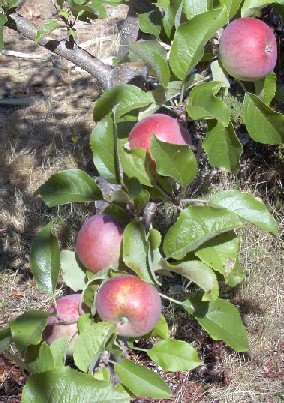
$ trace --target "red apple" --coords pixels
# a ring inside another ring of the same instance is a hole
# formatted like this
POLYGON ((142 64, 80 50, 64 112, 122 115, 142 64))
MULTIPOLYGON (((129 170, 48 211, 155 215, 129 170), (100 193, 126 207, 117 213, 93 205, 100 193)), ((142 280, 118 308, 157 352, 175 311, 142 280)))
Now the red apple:
POLYGON ((143 148, 149 152, 150 148, 150 142, 152 134, 155 134, 157 138, 161 141, 179 145, 191 145, 191 139, 189 134, 187 130, 175 119, 165 114, 158 113, 144 118, 140 121, 134 125, 129 135, 129 144, 130 148, 143 148))
POLYGON ((88 219, 84 224, 78 233, 76 241, 76 251, 79 258, 83 265, 89 270, 96 273, 102 269, 107 267, 114 263, 118 263, 120 256, 120 251, 123 234, 123 227, 119 221, 113 216, 109 214, 96 214, 88 219))
MULTIPOLYGON (((67 355, 72 355, 74 345, 77 338, 78 329, 77 324, 78 319, 81 314, 88 310, 85 304, 83 304, 83 309, 80 310, 81 294, 73 294, 71 295, 67 295, 62 297, 57 300, 57 315, 49 316, 46 327, 43 334, 43 338, 49 345, 53 342, 61 337, 65 336, 69 336, 71 341, 70 341, 67 352, 67 355)), ((51 306, 47 311, 51 313, 56 313, 56 310, 54 306, 51 306)))
POLYGON ((275 36, 269 26, 262 21, 257 19, 248 17, 234 20, 224 29, 219 42, 219 55, 222 65, 228 73, 239 80, 248 81, 255 81, 263 78, 272 71, 276 64, 277 54, 277 46, 275 36))
POLYGON ((135 337, 143 336, 152 330, 159 319, 162 308, 161 300, 158 292, 153 285, 145 282, 138 277, 128 274, 121 274, 110 279, 103 284, 99 290, 96 297, 96 305, 97 313, 103 321, 116 323, 116 331, 120 336, 135 337))

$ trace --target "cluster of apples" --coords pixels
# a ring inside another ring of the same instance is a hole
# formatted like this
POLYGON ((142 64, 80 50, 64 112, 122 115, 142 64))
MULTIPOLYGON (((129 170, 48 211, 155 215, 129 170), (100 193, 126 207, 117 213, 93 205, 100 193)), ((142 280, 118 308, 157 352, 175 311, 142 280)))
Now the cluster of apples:
MULTIPOLYGON (((96 294, 95 299, 96 310, 102 321, 115 323, 117 335, 132 337, 140 337, 152 331, 159 319, 162 309, 161 298, 155 286, 142 280, 134 274, 118 274, 103 283, 96 294)), ((77 235, 75 248, 78 258, 86 269, 95 273, 114 264, 119 265, 121 253, 124 226, 117 218, 110 214, 103 213, 91 216, 83 225, 77 235)), ((175 144, 191 144, 190 136, 186 129, 175 119, 167 115, 157 113, 143 119, 134 126, 129 135, 129 147, 134 148, 143 148, 149 152, 151 135, 154 133, 159 140, 175 144)), ((73 346, 77 336, 77 322, 80 315, 88 310, 82 301, 82 294, 74 294, 61 297, 57 301, 57 309, 53 306, 48 310, 51 314, 44 332, 44 340, 49 344, 60 337, 69 335, 72 339, 69 345, 68 354, 72 354, 73 346)))
MULTIPOLYGON (((97 313, 103 321, 116 323, 116 333, 122 336, 139 337, 151 332, 160 317, 162 307, 161 300, 158 292, 154 285, 145 282, 133 274, 119 274, 106 281, 98 290, 95 301, 97 313)), ((222 64, 229 74, 238 79, 246 81, 253 81, 263 78, 275 67, 277 55, 276 39, 271 29, 263 21, 253 18, 241 18, 233 21, 225 28, 221 36, 219 46, 219 56, 222 64)), ((109 214, 96 214, 88 219, 78 233, 76 241, 76 250, 78 257, 86 269, 95 273, 114 264, 118 264, 120 259, 124 227, 115 217, 109 214)), ((143 119, 134 126, 129 135, 129 148, 142 148, 149 152, 151 137, 153 132, 159 140, 178 145, 191 145, 191 137, 185 128, 175 119, 163 114, 157 113, 143 119)), ((57 300, 57 310, 54 306, 49 309, 50 315, 44 334, 44 338, 49 345, 59 337, 66 336, 73 337, 69 346, 70 355, 78 331, 77 326, 77 320, 82 313, 86 312, 87 308, 82 301, 82 294, 75 294, 62 297, 57 300)))

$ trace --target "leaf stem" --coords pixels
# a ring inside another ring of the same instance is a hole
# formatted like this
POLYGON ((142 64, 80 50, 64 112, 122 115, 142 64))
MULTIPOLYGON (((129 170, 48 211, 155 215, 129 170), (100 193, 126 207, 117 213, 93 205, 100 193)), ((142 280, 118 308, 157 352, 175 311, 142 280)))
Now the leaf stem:
POLYGON ((183 305, 183 303, 170 297, 168 297, 168 296, 161 293, 158 294, 162 297, 160 298, 163 298, 178 305, 184 306, 183 305))

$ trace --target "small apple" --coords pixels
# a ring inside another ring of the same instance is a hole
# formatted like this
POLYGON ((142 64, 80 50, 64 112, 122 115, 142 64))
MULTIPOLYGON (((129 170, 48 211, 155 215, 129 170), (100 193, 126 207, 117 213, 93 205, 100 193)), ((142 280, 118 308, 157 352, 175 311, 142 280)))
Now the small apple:
POLYGON ((161 313, 162 307, 161 299, 157 290, 153 285, 145 282, 136 276, 128 274, 122 274, 111 278, 102 285, 97 294, 96 299, 96 306, 97 312, 102 321, 111 322, 116 324, 116 333, 122 336, 133 337, 140 337, 152 331, 159 319, 161 313))
POLYGON ((167 115, 159 113, 157 113, 146 117, 134 125, 129 135, 129 144, 130 148, 141 148, 147 150, 149 153, 150 147, 151 136, 154 134, 161 141, 179 145, 192 145, 191 138, 187 130, 175 119, 167 115))
POLYGON ((83 225, 79 231, 76 240, 76 251, 79 258, 83 265, 89 270, 96 273, 102 269, 107 267, 114 263, 118 263, 120 256, 120 251, 124 229, 121 223, 113 216, 109 214, 96 214, 88 219, 83 225))
MULTIPOLYGON (((67 352, 67 355, 72 355, 74 345, 77 338, 78 329, 77 324, 78 319, 81 314, 88 311, 87 307, 83 302, 82 307, 80 310, 81 294, 72 294, 61 297, 56 301, 57 305, 57 315, 53 315, 49 317, 47 321, 47 325, 43 333, 43 340, 49 345, 53 342, 61 337, 68 336, 70 337, 70 341, 67 352)), ((52 314, 56 312, 55 306, 51 306, 47 311, 52 314)))
POLYGON ((228 73, 239 80, 248 81, 255 81, 263 78, 272 71, 276 64, 277 56, 277 46, 275 36, 269 26, 259 19, 248 17, 246 18, 240 18, 233 21, 225 28, 220 38, 219 45, 219 57, 223 66, 228 73))

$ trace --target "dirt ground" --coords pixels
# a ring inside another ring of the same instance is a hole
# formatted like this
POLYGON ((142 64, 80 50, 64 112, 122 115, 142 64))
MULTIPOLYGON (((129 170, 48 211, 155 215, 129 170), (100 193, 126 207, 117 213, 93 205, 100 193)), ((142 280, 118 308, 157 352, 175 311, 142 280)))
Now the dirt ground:
MULTIPOLYGON (((52 56, 45 50, 10 30, 5 29, 5 54, 0 55, 0 138, 2 154, 0 160, 0 241, 2 246, 0 268, 0 327, 4 326, 13 317, 28 309, 46 308, 50 303, 49 298, 38 290, 32 278, 29 261, 30 241, 39 228, 52 217, 57 221, 61 245, 67 247, 72 244, 76 228, 89 211, 66 207, 48 209, 39 198, 33 198, 33 192, 53 173, 62 169, 76 167, 93 172, 92 157, 89 145, 89 136, 93 126, 92 109, 102 90, 94 78, 58 57, 52 56), (64 239, 70 239, 70 245, 64 239)), ((248 278, 233 296, 233 302, 239 307, 248 330, 252 349, 250 354, 235 354, 221 342, 213 342, 179 312, 169 312, 171 331, 181 338, 189 338, 200 352, 206 364, 197 370, 171 374, 165 372, 161 374, 173 390, 174 399, 158 401, 165 403, 210 403, 242 402, 247 403, 280 403, 284 401, 284 287, 283 283, 284 271, 283 245, 284 227, 283 211, 278 206, 269 204, 279 223, 281 236, 278 241, 254 229, 250 229, 242 235, 243 248, 241 261, 248 278)), ((109 18, 105 21, 95 21, 92 25, 82 24, 78 27, 79 41, 92 53, 107 60, 115 54, 118 48, 118 26, 125 18, 127 6, 120 6, 115 9, 109 8, 109 18)), ((281 175, 272 165, 264 165, 261 170, 256 169, 247 174, 241 185, 261 197, 269 195, 266 200, 270 203, 277 191, 283 189, 281 175)), ((0 357, 0 402, 18 403, 26 376, 5 354, 0 357)), ((52 16, 52 10, 44 0, 36 2, 27 0, 21 10, 38 25, 52 16)), ((218 186, 223 189, 230 187, 229 180, 237 180, 230 175, 218 176, 218 186)), ((151 400, 135 399, 134 403, 145 403, 151 400)), ((146 361, 143 355, 137 358, 141 363, 146 361)), ((57 294, 64 292, 60 287, 57 294)))

